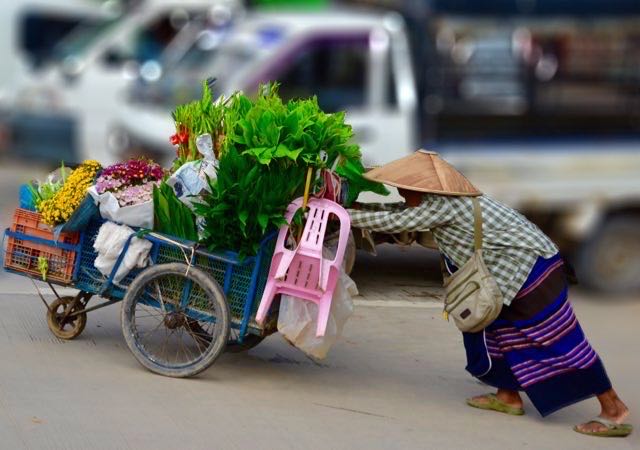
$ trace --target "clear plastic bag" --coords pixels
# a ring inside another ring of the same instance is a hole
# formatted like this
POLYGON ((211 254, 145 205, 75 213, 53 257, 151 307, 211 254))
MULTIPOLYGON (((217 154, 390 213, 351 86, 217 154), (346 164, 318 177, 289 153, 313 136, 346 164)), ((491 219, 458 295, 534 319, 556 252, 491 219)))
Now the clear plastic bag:
POLYGON ((281 297, 278 319, 278 330, 288 341, 308 355, 316 359, 324 359, 332 346, 342 334, 343 327, 353 312, 353 302, 352 297, 358 295, 357 287, 354 281, 342 270, 333 295, 330 314, 324 337, 316 337, 317 315, 318 308, 315 303, 298 299, 285 295, 281 297))

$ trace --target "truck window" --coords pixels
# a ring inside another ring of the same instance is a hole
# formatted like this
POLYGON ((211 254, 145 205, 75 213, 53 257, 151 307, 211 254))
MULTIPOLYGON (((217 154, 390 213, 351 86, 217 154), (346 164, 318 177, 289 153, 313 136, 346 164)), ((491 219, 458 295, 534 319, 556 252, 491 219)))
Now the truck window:
POLYGON ((343 110, 349 107, 361 107, 365 105, 366 99, 366 76, 368 64, 369 47, 367 36, 356 36, 336 37, 332 36, 317 38, 307 42, 301 46, 290 55, 290 63, 274 77, 281 82, 280 93, 284 100, 295 98, 301 98, 317 95, 319 104, 325 111, 332 112, 343 110))
POLYGON ((18 48, 23 51, 31 64, 35 67, 41 66, 51 57, 55 45, 80 23, 84 18, 59 15, 55 15, 45 12, 31 11, 27 11, 20 17, 20 21, 18 37, 18 48))
POLYGON ((199 11, 188 11, 181 9, 177 9, 161 14, 141 28, 127 37, 123 42, 108 51, 103 60, 107 65, 118 65, 127 60, 133 60, 140 63, 153 60, 158 60, 164 50, 171 42, 188 20, 192 20, 194 16, 200 13, 199 11), (185 20, 175 20, 178 17, 185 20))

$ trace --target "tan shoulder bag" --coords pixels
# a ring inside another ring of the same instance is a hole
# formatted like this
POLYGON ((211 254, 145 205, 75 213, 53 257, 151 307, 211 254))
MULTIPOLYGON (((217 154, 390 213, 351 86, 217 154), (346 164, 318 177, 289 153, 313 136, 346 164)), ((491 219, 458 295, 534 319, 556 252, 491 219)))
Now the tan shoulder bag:
POLYGON ((478 332, 484 329, 496 319, 500 313, 503 305, 503 296, 492 274, 488 271, 482 256, 483 221, 481 207, 477 198, 473 197, 474 219, 474 254, 462 267, 449 277, 445 279, 444 285, 446 294, 443 314, 446 320, 452 317, 457 327, 464 332, 478 332))

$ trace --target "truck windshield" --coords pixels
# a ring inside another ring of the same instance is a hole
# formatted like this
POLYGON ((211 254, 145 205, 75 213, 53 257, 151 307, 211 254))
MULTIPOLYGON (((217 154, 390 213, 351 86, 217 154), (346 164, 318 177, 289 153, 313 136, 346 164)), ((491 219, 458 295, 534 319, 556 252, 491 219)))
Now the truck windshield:
POLYGON ((260 57, 261 53, 260 49, 246 45, 226 42, 220 45, 209 48, 195 43, 180 60, 170 67, 166 67, 163 75, 157 82, 145 84, 140 82, 133 87, 130 93, 130 99, 135 102, 173 108, 176 104, 183 103, 197 99, 201 97, 202 81, 210 77, 216 78, 213 94, 214 98, 224 94, 230 94, 230 90, 235 88, 235 77, 260 57))
POLYGON ((53 52, 53 62, 59 62, 70 56, 78 56, 84 54, 100 36, 117 23, 119 19, 108 19, 108 20, 85 22, 78 25, 71 34, 57 44, 53 52))

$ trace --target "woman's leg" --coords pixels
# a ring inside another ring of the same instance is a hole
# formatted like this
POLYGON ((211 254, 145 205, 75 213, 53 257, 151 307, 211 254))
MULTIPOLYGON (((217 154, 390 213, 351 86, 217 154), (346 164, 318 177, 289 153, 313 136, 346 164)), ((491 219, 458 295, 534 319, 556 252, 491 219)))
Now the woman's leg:
MULTIPOLYGON (((619 424, 622 424, 629 414, 629 410, 618 396, 614 389, 610 389, 597 396, 598 401, 600 402, 601 410, 599 417, 606 419, 619 424)), ((579 430, 585 432, 597 432, 606 431, 606 427, 602 424, 590 421, 577 426, 579 430)))

